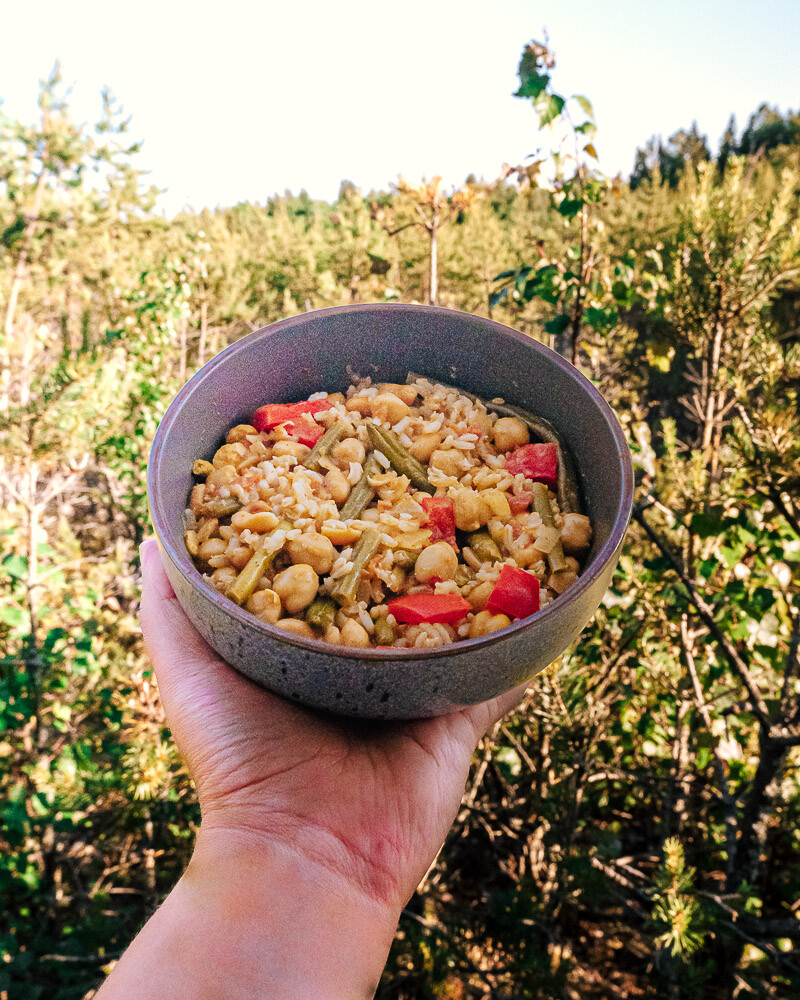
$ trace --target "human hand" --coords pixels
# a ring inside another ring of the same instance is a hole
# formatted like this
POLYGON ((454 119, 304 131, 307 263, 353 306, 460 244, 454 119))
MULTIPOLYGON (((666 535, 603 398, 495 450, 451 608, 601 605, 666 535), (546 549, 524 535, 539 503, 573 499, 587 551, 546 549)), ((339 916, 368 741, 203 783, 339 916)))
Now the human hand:
MULTIPOLYGON (((490 702, 438 718, 407 722, 368 722, 322 715, 298 706, 254 685, 219 658, 198 634, 180 607, 162 566, 156 542, 142 545, 143 589, 141 624, 169 725, 196 785, 202 818, 195 856, 187 873, 204 901, 213 885, 218 905, 231 914, 229 895, 222 882, 238 885, 237 894, 250 894, 250 883, 266 870, 288 881, 287 891, 308 898, 309 908, 320 906, 313 886, 321 886, 325 899, 341 901, 351 935, 364 915, 361 943, 364 954, 370 951, 365 938, 376 939, 375 955, 365 983, 379 976, 400 912, 434 858, 458 810, 474 748, 483 733, 524 695, 522 687, 490 702)), ((245 907, 257 921, 270 896, 245 907)), ((328 953, 333 929, 321 930, 328 953)), ((349 996, 372 995, 349 986, 349 996)), ((239 907, 234 905, 231 920, 240 920, 239 907)))

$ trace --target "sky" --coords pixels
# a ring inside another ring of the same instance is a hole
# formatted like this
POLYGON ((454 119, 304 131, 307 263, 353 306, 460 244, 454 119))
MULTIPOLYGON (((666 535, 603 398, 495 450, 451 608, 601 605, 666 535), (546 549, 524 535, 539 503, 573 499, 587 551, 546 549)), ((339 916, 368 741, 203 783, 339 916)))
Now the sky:
POLYGON ((35 119, 37 82, 60 57, 77 119, 94 122, 99 115, 101 87, 108 84, 131 118, 131 136, 145 141, 139 163, 165 192, 159 204, 166 213, 250 201, 263 202, 273 194, 304 189, 314 198, 334 199, 344 178, 364 189, 385 188, 401 174, 412 180, 441 174, 448 185, 461 184, 469 173, 491 181, 505 162, 520 163, 541 144, 530 103, 512 97, 523 44, 547 31, 558 60, 553 82, 557 92, 586 94, 595 106, 600 167, 610 174, 631 172, 635 149, 653 134, 669 135, 696 120, 714 150, 732 112, 740 128, 762 100, 786 110, 800 107, 800 67, 796 54, 800 30, 800 1, 788 0, 696 0, 545 3, 535 0, 307 0, 303 2, 172 0, 40 2, 3 10, 4 34, 18 43, 1 47, 0 94, 6 114, 28 121, 35 119))

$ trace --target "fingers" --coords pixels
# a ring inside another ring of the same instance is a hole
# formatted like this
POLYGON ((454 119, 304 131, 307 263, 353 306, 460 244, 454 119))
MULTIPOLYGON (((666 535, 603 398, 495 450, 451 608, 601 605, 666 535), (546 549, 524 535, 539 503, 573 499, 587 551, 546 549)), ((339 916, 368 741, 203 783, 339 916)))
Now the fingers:
POLYGON ((529 682, 527 681, 513 689, 489 701, 465 710, 464 714, 471 724, 473 729, 476 744, 487 731, 514 708, 521 703, 525 696, 529 682))
POLYGON ((140 548, 143 582, 143 590, 140 615, 145 646, 155 669, 160 691, 168 716, 170 712, 170 702, 179 698, 181 692, 193 687, 201 675, 207 681, 215 674, 235 676, 197 632, 181 608, 163 567, 158 545, 155 540, 148 540, 140 548))

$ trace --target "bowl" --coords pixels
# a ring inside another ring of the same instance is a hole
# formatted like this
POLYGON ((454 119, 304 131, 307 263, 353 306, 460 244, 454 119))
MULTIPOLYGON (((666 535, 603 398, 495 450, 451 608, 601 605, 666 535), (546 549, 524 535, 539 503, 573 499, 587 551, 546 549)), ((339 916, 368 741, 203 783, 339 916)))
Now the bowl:
POLYGON ((371 718, 415 718, 438 715, 487 700, 523 682, 551 663, 579 634, 594 614, 611 580, 631 513, 633 481, 630 455, 619 422, 596 388, 560 355, 510 328, 474 315, 421 305, 363 304, 309 312, 273 324, 236 341, 197 372, 177 394, 157 429, 149 458, 148 489, 152 521, 178 601, 199 632, 220 656, 256 683, 291 700, 339 714, 371 718), (249 421, 260 404, 303 399, 315 391, 344 391, 352 373, 402 383, 410 370, 488 398, 501 397, 553 422, 574 454, 585 507, 594 528, 593 544, 579 580, 534 616, 489 635, 431 649, 353 649, 295 636, 255 618, 216 591, 196 569, 184 545, 182 517, 193 481, 190 471, 192 459, 212 456, 233 424, 249 421))

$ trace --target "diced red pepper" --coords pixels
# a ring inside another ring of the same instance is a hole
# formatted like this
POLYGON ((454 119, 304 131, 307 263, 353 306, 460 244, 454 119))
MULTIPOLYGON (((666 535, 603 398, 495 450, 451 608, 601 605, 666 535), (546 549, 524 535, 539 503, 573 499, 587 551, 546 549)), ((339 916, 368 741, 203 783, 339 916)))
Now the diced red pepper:
POLYGON ((388 612, 394 616, 398 622, 405 624, 435 623, 454 624, 464 618, 472 609, 468 601, 456 594, 430 594, 416 593, 394 599, 387 604, 388 612))
POLYGON ((313 447, 322 436, 324 432, 323 428, 312 419, 305 416, 301 416, 283 425, 289 437, 309 447, 313 447))
POLYGON ((325 398, 311 402, 307 401, 285 404, 268 404, 259 408, 253 416, 252 424, 258 432, 269 431, 279 424, 295 420, 303 414, 316 414, 332 408, 331 402, 325 398))
POLYGON ((502 568, 497 582, 489 597, 486 607, 492 614, 502 613, 514 618, 524 618, 538 611, 540 607, 540 587, 538 578, 522 569, 505 564, 502 568))
POLYGON ((532 500, 532 493, 528 492, 524 492, 518 495, 508 495, 508 502, 512 514, 518 514, 526 511, 529 507, 532 500))
POLYGON ((426 515, 428 525, 431 530, 431 542, 447 541, 457 552, 458 548, 456 541, 455 528, 454 501, 449 497, 427 497, 422 500, 421 504, 426 515))
POLYGON ((506 457, 506 469, 513 475, 523 473, 526 478, 543 483, 553 490, 556 488, 558 467, 558 449, 556 443, 535 443, 524 445, 516 449, 506 457))

